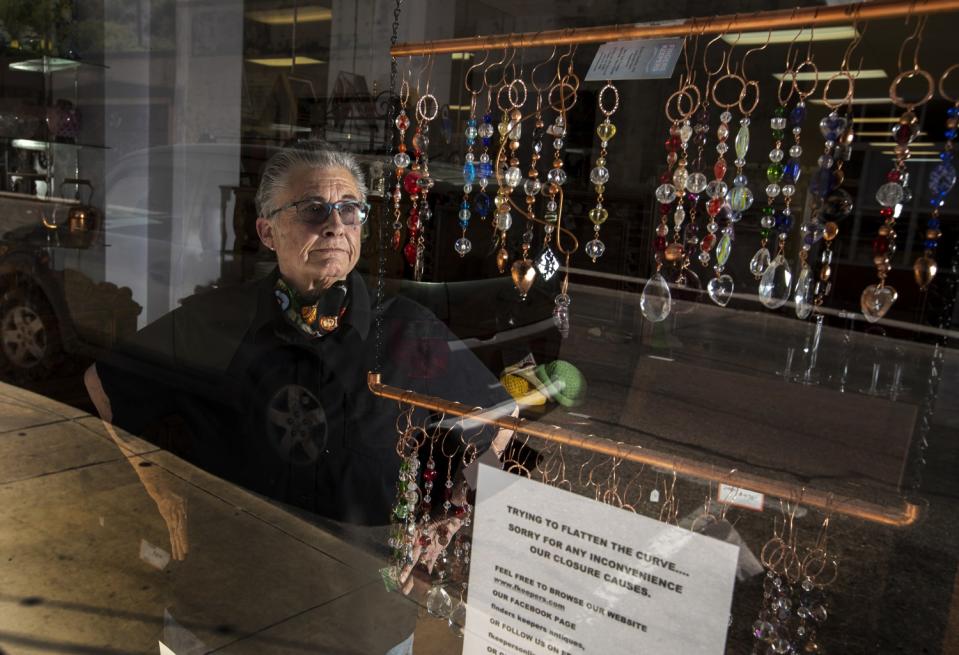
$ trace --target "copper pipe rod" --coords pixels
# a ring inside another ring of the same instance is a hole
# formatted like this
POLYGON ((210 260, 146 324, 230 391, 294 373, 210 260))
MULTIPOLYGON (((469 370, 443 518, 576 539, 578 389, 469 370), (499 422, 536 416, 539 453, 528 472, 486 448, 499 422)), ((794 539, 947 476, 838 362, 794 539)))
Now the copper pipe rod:
POLYGON ((877 0, 847 5, 821 6, 679 20, 658 22, 590 27, 448 39, 427 42, 401 43, 391 48, 390 53, 395 57, 462 52, 471 52, 509 47, 521 48, 609 42, 613 41, 726 33, 815 26, 959 11, 959 0, 877 0))
POLYGON ((730 471, 682 457, 665 454, 635 445, 617 443, 605 438, 582 434, 556 426, 541 426, 521 418, 509 416, 491 416, 485 408, 472 408, 465 405, 383 384, 379 373, 369 372, 368 385, 374 395, 447 415, 456 416, 520 433, 527 434, 548 441, 646 465, 687 477, 733 485, 792 502, 800 502, 827 512, 836 512, 870 522, 897 527, 913 525, 919 518, 919 505, 904 501, 898 506, 887 506, 795 485, 751 474, 730 471))

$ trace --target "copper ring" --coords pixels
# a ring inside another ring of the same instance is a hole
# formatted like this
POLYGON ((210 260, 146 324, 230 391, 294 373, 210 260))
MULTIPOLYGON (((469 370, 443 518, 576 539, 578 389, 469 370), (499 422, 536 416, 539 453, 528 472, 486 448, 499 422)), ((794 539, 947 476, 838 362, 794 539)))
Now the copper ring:
POLYGON ((410 86, 407 80, 403 80, 400 85, 399 98, 401 106, 405 107, 409 99, 410 91, 410 86))
POLYGON ((669 96, 664 107, 666 117, 673 123, 679 123, 688 120, 695 112, 698 108, 701 100, 700 93, 697 87, 687 84, 669 96), (689 100, 689 110, 683 112, 682 101, 684 97, 689 100), (674 102, 677 115, 673 114, 674 102), (695 98, 693 95, 689 90, 695 91, 695 98))
POLYGON ((782 95, 783 86, 787 80, 787 75, 791 75, 791 71, 785 71, 780 79, 777 91, 777 95, 780 105, 784 108, 796 91, 795 85, 790 82, 789 87, 789 93, 784 99, 782 95))
POLYGON ((509 85, 505 84, 499 87, 496 93, 496 104, 501 112, 508 112, 512 107, 509 92, 509 85), (503 101, 503 91, 507 92, 506 102, 503 101))
POLYGON ((606 117, 610 117, 618 110, 620 99, 618 90, 611 82, 607 82, 600 91, 598 97, 598 105, 599 109, 606 117), (607 109, 604 104, 604 96, 607 91, 611 91, 613 95, 613 106, 611 109, 607 109))
POLYGON ((839 72, 828 79, 824 85, 823 96, 823 103, 830 109, 835 110, 845 104, 851 104, 854 97, 854 92, 855 78, 850 72, 839 72), (828 97, 831 84, 840 78, 846 79, 847 85, 847 92, 844 97, 836 101, 832 100, 828 97))
POLYGON ((741 77, 732 73, 726 73, 715 81, 712 87, 710 95, 715 105, 727 110, 737 106, 744 95, 746 91, 746 81, 741 77), (717 96, 717 90, 720 84, 727 79, 733 79, 739 82, 741 86, 740 92, 736 100, 730 103, 724 103, 719 100, 717 96))
POLYGON ((526 83, 522 79, 518 78, 512 81, 508 86, 508 94, 510 103, 513 108, 521 108, 525 103, 528 97, 528 89, 526 83), (522 90, 522 100, 518 100, 519 96, 519 92, 517 90, 515 93, 517 100, 514 99, 514 85, 518 85, 522 90))
POLYGON ((941 76, 938 84, 938 88, 940 96, 949 102, 955 104, 959 103, 959 100, 952 96, 948 95, 945 91, 945 81, 954 70, 959 69, 959 62, 946 69, 941 76))
POLYGON ((792 84, 801 101, 805 101, 805 98, 813 94, 818 87, 819 82, 818 75, 819 71, 817 66, 811 59, 807 59, 794 69, 791 72, 792 84), (804 92, 799 88, 798 76, 802 70, 807 67, 812 68, 816 75, 815 79, 812 81, 812 85, 808 91, 804 92))
POLYGON ((744 90, 737 104, 742 114, 746 117, 751 115, 758 105, 760 98, 760 88, 758 82, 751 80, 744 85, 744 90), (743 103, 747 95, 746 91, 750 88, 755 88, 755 97, 752 103, 748 109, 744 108, 743 103))
POLYGON ((568 78, 565 77, 549 89, 548 100, 551 108, 558 113, 565 113, 571 110, 576 102, 577 87, 568 82, 568 78), (560 97, 555 102, 554 100, 554 92, 560 97), (567 95, 566 90, 572 92, 567 95), (566 104, 569 97, 569 105, 566 104))
POLYGON ((431 121, 436 118, 439 110, 439 106, 435 96, 429 93, 426 93, 417 101, 416 108, 417 115, 423 120, 427 122, 431 121), (428 114, 426 110, 427 106, 427 100, 431 100, 433 103, 432 112, 428 114))
POLYGON ((911 110, 926 103, 932 98, 935 88, 935 82, 931 75, 926 71, 922 69, 913 69, 899 73, 891 83, 889 92, 890 98, 895 105, 907 110, 911 110), (923 77, 927 84, 927 92, 920 101, 913 103, 909 103, 902 99, 897 93, 899 85, 907 79, 910 79, 917 76, 923 77))

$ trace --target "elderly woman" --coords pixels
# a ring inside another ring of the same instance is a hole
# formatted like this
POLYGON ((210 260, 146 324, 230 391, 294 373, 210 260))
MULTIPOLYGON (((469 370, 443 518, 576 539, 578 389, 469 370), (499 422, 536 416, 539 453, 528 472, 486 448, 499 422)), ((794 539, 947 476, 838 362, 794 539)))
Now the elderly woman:
MULTIPOLYGON (((376 366, 377 338, 381 338, 383 379, 390 384, 475 405, 513 407, 495 377, 426 309, 401 297, 384 302, 380 328, 367 286, 355 269, 361 250, 361 227, 369 214, 363 173, 352 156, 314 141, 277 152, 265 166, 257 196, 257 231, 264 245, 276 253, 277 267, 269 276, 253 283, 194 296, 100 359, 85 375, 86 386, 102 418, 138 435, 172 414, 189 437, 180 452, 201 467, 262 494, 338 522, 365 525, 388 524, 400 461, 395 451, 397 405, 370 394, 365 375, 376 366)), ((183 558, 187 549, 183 503, 153 489, 156 485, 144 479, 170 528, 174 557, 183 558)), ((500 451, 508 435, 496 435, 495 452, 500 451)))

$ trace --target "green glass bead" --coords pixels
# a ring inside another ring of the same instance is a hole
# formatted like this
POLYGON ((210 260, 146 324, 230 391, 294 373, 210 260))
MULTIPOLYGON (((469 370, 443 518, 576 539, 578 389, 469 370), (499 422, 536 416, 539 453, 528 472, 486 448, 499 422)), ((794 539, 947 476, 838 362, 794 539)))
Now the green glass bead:
POLYGON ((398 519, 403 520, 408 516, 409 510, 408 506, 404 503, 398 503, 394 509, 394 514, 398 519))
POLYGON ((400 470, 401 473, 406 473, 410 472, 411 468, 411 467, 410 463, 408 459, 404 459, 401 463, 400 470))
POLYGON ((772 130, 772 139, 775 141, 782 141, 785 135, 783 130, 772 130))
POLYGON ((550 212, 548 211, 544 213, 544 220, 550 223, 556 223, 558 219, 558 212, 550 212))
POLYGON ((781 106, 779 106, 774 109, 773 114, 775 116, 780 117, 785 116, 785 109, 781 106))
POLYGON ((771 229, 767 228, 761 228, 760 231, 760 235, 761 239, 765 239, 764 240, 769 238, 771 233, 771 229))
POLYGON ((727 234, 724 234, 717 247, 716 254, 716 262, 721 267, 725 266, 731 253, 732 243, 731 237, 727 234))
POLYGON ((771 206, 766 206, 762 208, 762 214, 770 216, 774 214, 774 208, 771 206))
POLYGON ((735 140, 735 151, 738 159, 745 159, 747 153, 749 148, 750 138, 749 128, 743 124, 738 131, 735 140))
POLYGON ((589 220, 595 225, 601 225, 606 222, 608 215, 606 208, 597 207, 593 207, 588 213, 589 220))
POLYGON ((603 141, 609 141, 616 135, 616 128, 614 124, 604 122, 597 125, 596 132, 599 138, 603 141))
POLYGON ((782 164, 778 163, 771 163, 766 170, 767 178, 770 183, 779 183, 782 178, 784 168, 782 164))

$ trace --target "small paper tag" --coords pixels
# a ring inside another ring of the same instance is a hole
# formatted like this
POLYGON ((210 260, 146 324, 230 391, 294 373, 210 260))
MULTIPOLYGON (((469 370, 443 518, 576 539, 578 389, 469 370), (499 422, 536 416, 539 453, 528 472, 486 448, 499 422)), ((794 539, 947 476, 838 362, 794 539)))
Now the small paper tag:
POLYGON ((585 81, 665 79, 671 78, 682 49, 682 38, 664 38, 609 42, 600 46, 585 77, 585 81))
POLYGON ((762 512, 764 508, 764 495, 760 493, 737 487, 720 483, 718 491, 718 502, 756 511, 762 512))

